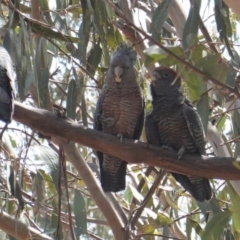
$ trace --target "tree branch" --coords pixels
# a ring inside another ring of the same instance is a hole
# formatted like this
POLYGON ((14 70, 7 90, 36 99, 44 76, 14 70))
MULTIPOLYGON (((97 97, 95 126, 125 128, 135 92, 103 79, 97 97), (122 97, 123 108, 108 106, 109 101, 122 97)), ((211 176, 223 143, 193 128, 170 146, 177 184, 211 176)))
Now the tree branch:
POLYGON ((2 230, 13 237, 20 240, 32 239, 33 240, 49 240, 54 239, 42 233, 36 229, 32 227, 28 226, 22 222, 19 221, 15 219, 9 215, 5 212, 2 212, 0 215, 0 225, 2 230))
POLYGON ((185 154, 182 159, 177 161, 177 153, 168 149, 160 148, 144 143, 127 139, 123 139, 123 142, 120 143, 118 138, 114 136, 90 129, 81 126, 75 122, 70 120, 61 118, 49 111, 28 106, 15 102, 15 106, 14 119, 46 135, 56 137, 62 138, 79 143, 114 156, 116 156, 130 163, 145 163, 152 166, 156 166, 165 169, 169 171, 209 178, 216 178, 230 180, 240 180, 240 171, 233 165, 238 163, 240 163, 233 158, 228 157, 203 157, 195 155, 191 155, 185 154))

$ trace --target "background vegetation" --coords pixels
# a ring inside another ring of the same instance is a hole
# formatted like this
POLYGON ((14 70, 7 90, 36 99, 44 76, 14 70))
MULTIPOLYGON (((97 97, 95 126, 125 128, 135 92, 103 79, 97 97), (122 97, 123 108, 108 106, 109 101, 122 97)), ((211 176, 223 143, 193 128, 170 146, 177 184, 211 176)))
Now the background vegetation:
MULTIPOLYGON (((239 30, 240 2, 233 0, 182 0, 150 0, 146 1, 134 0, 65 0, 19 1, 1 0, 0 33, 3 46, 8 50, 13 60, 16 72, 17 95, 14 119, 4 134, 1 144, 0 188, 1 192, 0 239, 170 239, 240 239, 240 185, 239 178, 229 172, 225 174, 230 181, 215 179, 211 180, 214 196, 211 201, 202 203, 197 202, 177 184, 173 177, 158 167, 147 165, 148 159, 139 159, 140 164, 128 164, 127 189, 117 194, 103 193, 99 184, 99 172, 95 152, 91 147, 109 149, 114 139, 106 136, 100 144, 99 140, 102 135, 87 129, 92 128, 96 102, 104 83, 105 76, 113 51, 123 40, 134 46, 139 56, 136 66, 140 82, 145 94, 146 112, 151 112, 151 98, 149 92, 149 85, 152 71, 157 64, 174 67, 184 79, 183 83, 187 97, 195 104, 202 119, 208 142, 206 146, 209 157, 213 156, 238 158, 240 150, 239 136, 240 132, 239 52, 239 30), (78 139, 73 137, 74 131, 78 126, 83 127, 78 139)), ((205 173, 201 167, 196 168, 201 176, 223 174, 227 168, 218 166, 218 172, 213 163, 205 173)), ((129 149, 124 145, 127 153, 138 152, 133 143, 129 149)), ((140 141, 145 141, 144 130, 140 141)))

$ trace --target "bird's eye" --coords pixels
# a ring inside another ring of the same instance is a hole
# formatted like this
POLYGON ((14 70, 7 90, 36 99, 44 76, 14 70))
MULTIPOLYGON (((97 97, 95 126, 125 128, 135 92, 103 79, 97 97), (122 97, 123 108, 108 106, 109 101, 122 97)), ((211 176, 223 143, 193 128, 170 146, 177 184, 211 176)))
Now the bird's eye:
POLYGON ((166 73, 163 73, 163 77, 165 78, 169 77, 169 75, 166 71, 166 73))

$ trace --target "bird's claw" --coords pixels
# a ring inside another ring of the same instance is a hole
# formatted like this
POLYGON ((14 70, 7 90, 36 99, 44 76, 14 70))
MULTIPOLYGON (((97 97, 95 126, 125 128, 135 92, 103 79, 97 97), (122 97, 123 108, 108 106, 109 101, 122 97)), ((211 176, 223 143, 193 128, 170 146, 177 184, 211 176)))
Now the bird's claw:
POLYGON ((185 152, 185 147, 183 146, 179 149, 178 154, 178 160, 181 159, 181 158, 185 152))
POLYGON ((172 149, 172 148, 167 145, 162 145, 162 148, 167 149, 173 150, 172 149))
POLYGON ((102 118, 102 121, 106 124, 108 128, 113 127, 115 123, 115 119, 110 117, 108 118, 102 118))
POLYGON ((117 136, 120 140, 121 144, 123 141, 123 135, 120 133, 118 133, 117 136))

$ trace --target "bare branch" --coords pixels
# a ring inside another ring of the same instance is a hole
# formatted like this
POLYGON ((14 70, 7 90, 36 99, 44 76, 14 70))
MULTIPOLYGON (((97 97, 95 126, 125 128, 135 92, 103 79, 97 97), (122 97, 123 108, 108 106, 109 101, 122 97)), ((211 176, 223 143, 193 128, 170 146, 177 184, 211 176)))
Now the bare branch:
POLYGON ((114 156, 116 156, 130 163, 145 163, 152 166, 157 166, 169 171, 209 178, 216 178, 230 180, 240 180, 240 171, 233 165, 238 163, 234 158, 220 157, 203 157, 192 155, 184 155, 181 160, 177 160, 177 153, 168 149, 164 149, 152 146, 148 144, 134 141, 129 139, 125 139, 120 143, 118 138, 114 136, 83 127, 76 123, 67 119, 63 119, 48 111, 27 106, 17 102, 15 102, 15 108, 14 119, 48 136, 58 137, 79 143, 114 156))
POLYGON ((15 219, 9 215, 5 212, 2 212, 0 215, 0 225, 2 230, 13 237, 20 240, 30 239, 35 240, 49 240, 54 239, 44 234, 37 230, 32 227, 28 226, 25 224, 15 219))

